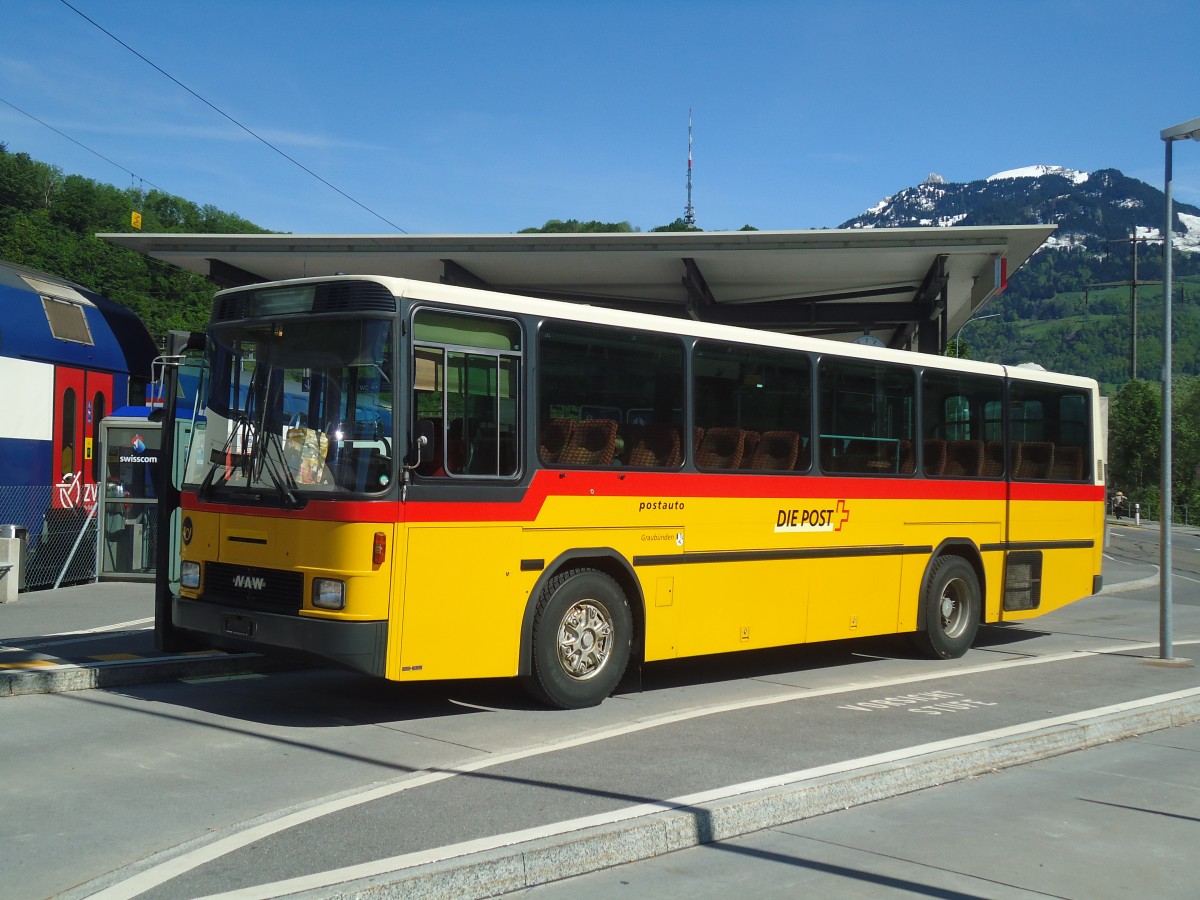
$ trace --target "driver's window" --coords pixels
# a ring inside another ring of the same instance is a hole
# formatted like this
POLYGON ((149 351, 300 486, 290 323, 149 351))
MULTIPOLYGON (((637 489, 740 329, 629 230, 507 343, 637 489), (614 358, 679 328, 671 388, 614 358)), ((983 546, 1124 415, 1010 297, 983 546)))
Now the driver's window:
POLYGON ((521 351, 520 326, 513 321, 422 309, 415 315, 413 360, 414 418, 409 446, 416 447, 418 435, 433 437, 420 451, 416 472, 421 476, 511 477, 520 471, 518 398, 521 351))

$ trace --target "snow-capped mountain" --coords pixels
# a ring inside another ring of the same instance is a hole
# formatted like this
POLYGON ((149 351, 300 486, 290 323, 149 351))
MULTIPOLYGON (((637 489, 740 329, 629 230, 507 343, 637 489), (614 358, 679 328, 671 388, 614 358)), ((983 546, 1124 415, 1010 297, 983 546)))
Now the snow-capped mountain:
MULTIPOLYGON (((839 226, 845 228, 910 227, 1017 224, 1055 224, 1059 227, 1046 244, 1052 248, 1088 248, 1102 253, 1106 241, 1138 236, 1161 240, 1166 198, 1160 190, 1111 168, 1088 173, 1059 166, 1035 165, 1001 172, 975 182, 952 183, 933 173, 921 184, 885 198, 859 216, 839 226)), ((1200 251, 1200 209, 1176 202, 1175 246, 1182 251, 1200 251)))

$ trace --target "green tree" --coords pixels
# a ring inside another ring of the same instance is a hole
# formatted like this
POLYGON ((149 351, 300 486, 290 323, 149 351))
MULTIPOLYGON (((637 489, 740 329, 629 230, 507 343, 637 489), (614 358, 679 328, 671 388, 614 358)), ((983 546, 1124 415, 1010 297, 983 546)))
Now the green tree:
POLYGON ((12 153, 0 142, 0 259, 72 280, 134 310, 154 336, 163 336, 168 329, 202 330, 205 325, 215 287, 203 277, 98 240, 94 233, 130 231, 130 212, 136 210, 144 212, 144 228, 149 231, 185 231, 201 233, 264 233, 262 229, 236 215, 155 190, 145 195, 132 188, 122 189, 63 172, 20 153, 12 153))
POLYGON ((1112 400, 1110 408, 1109 453, 1109 488, 1122 490, 1134 497, 1157 495, 1156 485, 1161 465, 1161 412, 1160 391, 1151 383, 1141 380, 1135 380, 1126 383, 1112 400))
POLYGON ((1174 504, 1189 507, 1189 519, 1195 521, 1195 516, 1200 515, 1200 377, 1183 377, 1174 381, 1174 391, 1172 425, 1173 443, 1172 451, 1174 504))
POLYGON ((599 222, 594 220, 585 222, 577 219, 560 220, 556 219, 549 219, 542 227, 532 227, 521 229, 519 233, 631 233, 637 230, 627 221, 612 223, 599 222))
POLYGON ((688 224, 683 218, 678 218, 667 225, 656 227, 650 230, 653 232, 698 232, 703 230, 696 226, 688 224))

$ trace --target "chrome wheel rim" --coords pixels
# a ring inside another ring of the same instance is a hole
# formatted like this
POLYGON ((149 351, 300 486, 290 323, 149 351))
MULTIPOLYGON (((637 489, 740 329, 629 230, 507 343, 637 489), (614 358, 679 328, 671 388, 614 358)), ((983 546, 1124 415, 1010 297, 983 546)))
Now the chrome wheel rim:
POLYGON ((968 609, 969 605, 965 600, 968 590, 966 585, 961 579, 952 579, 945 587, 939 602, 939 608, 941 628, 944 634, 950 638, 957 638, 964 633, 968 625, 968 609))
POLYGON ((585 599, 577 602, 568 609, 559 628, 558 641, 558 658, 563 669, 571 678, 582 681, 593 678, 605 667, 612 655, 614 632, 613 622, 607 610, 595 601, 585 599))

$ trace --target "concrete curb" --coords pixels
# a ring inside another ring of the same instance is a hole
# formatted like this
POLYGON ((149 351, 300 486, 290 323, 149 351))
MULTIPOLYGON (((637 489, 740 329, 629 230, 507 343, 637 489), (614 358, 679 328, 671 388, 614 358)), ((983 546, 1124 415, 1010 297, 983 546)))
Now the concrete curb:
POLYGON ((1159 568, 1156 565, 1154 575, 1132 581, 1117 583, 1110 586, 1103 587, 1097 596, 1101 596, 1120 593, 1129 591, 1158 586, 1160 582, 1159 568))
POLYGON ((196 654, 77 664, 62 664, 45 667, 0 671, 0 699, 16 696, 120 687, 188 678, 199 678, 226 675, 252 674, 281 669, 281 663, 260 654, 227 654, 206 651, 196 654))
POLYGON ((699 803, 630 820, 431 863, 320 888, 298 884, 296 893, 288 893, 288 882, 273 886, 271 895, 311 898, 486 898, 757 831, 1046 758, 1200 720, 1200 693, 1181 699, 1101 714, 1093 718, 966 745, 955 749, 790 784, 711 803, 699 803))

